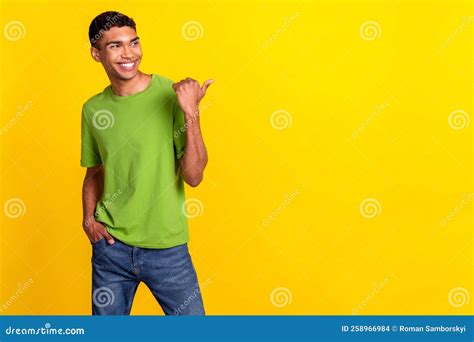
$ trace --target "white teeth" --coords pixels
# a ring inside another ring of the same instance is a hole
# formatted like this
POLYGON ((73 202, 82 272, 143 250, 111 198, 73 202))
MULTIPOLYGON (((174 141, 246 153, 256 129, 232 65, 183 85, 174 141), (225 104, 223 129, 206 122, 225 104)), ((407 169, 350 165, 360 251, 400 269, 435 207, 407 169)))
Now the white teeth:
POLYGON ((131 68, 133 67, 135 63, 133 62, 131 63, 119 63, 122 67, 127 68, 131 68))

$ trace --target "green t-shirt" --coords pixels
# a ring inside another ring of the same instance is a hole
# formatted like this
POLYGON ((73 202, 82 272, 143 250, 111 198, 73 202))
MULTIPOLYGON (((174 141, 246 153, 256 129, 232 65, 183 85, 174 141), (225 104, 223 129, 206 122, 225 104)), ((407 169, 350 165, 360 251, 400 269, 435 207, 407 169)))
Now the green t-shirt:
POLYGON ((184 206, 185 196, 183 178, 178 176, 179 158, 183 156, 186 139, 183 113, 178 103, 171 80, 153 73, 151 80, 146 89, 128 96, 119 96, 114 93, 110 85, 100 93, 92 97, 83 105, 81 131, 81 166, 90 167, 102 164, 105 170, 104 191, 96 206, 95 219, 105 224, 109 233, 118 239, 130 245, 147 248, 166 248, 183 244, 189 241, 188 222, 184 206))

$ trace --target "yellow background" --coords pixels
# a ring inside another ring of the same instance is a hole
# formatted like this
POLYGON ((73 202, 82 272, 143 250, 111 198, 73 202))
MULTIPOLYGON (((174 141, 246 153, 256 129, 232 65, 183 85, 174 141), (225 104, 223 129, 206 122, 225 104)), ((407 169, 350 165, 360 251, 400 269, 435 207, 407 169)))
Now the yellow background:
MULTIPOLYGON (((191 235, 190 250, 200 279, 207 314, 473 314, 473 232, 472 126, 472 76, 473 1, 273 1, 161 1, 151 2, 129 1, 2 1, 1 194, 2 205, 0 307, 2 314, 90 314, 91 247, 82 229, 81 189, 85 170, 80 167, 80 112, 83 102, 109 84, 103 68, 90 57, 87 32, 92 17, 106 10, 118 10, 135 19, 144 54, 140 70, 178 80, 189 76, 199 81, 215 78, 203 103, 201 125, 210 157, 203 183, 196 188, 186 187, 187 196, 201 201, 200 215, 190 219, 191 235), (203 28, 196 40, 182 32, 184 24, 196 20, 203 28), (6 205, 14 197, 22 200, 21 216, 13 218, 6 205), (360 206, 366 198, 378 200, 374 218, 360 206), (4 28, 13 21, 21 21, 20 39, 4 28), (462 110, 461 127, 449 122, 451 112, 462 110), (287 110, 286 123, 271 120, 273 112, 287 110), (375 33, 360 30, 370 20, 380 25, 375 33)), ((149 290, 141 284, 131 314, 163 314, 149 290)))

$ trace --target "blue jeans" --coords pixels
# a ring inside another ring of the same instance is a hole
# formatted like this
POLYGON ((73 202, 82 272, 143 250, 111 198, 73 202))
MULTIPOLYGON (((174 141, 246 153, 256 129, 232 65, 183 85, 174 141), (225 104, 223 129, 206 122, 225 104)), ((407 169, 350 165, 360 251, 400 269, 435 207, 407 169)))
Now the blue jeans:
POLYGON ((142 280, 151 291, 166 315, 205 315, 204 308, 196 273, 189 253, 187 243, 170 248, 158 249, 143 248, 131 246, 115 238, 115 243, 110 246, 104 238, 92 244, 93 253, 92 258, 92 315, 129 315, 134 297, 139 284, 142 280))

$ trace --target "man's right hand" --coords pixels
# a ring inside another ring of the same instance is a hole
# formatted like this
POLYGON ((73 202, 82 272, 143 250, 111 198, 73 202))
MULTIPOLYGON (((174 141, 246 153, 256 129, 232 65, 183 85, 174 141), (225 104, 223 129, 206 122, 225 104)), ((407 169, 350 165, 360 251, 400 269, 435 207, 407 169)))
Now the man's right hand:
POLYGON ((89 220, 84 225, 83 223, 83 228, 89 239, 91 243, 91 244, 95 243, 99 241, 103 238, 105 238, 109 244, 111 244, 115 243, 114 239, 113 238, 108 232, 105 225, 102 223, 91 219, 89 220))

